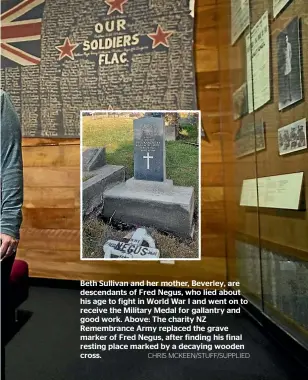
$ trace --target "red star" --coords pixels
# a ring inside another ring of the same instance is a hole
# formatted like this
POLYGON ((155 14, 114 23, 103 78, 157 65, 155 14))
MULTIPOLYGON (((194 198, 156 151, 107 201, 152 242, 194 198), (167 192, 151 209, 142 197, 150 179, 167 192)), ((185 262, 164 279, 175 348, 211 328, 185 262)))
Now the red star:
POLYGON ((122 14, 124 13, 123 5, 127 3, 129 1, 127 0, 105 0, 105 2, 109 7, 109 11, 108 9, 107 15, 109 15, 115 11, 117 11, 122 14))
POLYGON ((148 37, 152 39, 153 40, 152 47, 153 49, 160 45, 161 44, 165 46, 165 47, 169 47, 169 44, 167 39, 173 34, 173 32, 167 31, 163 31, 163 30, 159 24, 157 27, 156 33, 148 34, 148 37))
POLYGON ((56 46, 56 48, 59 52, 60 50, 60 56, 59 54, 58 60, 62 60, 63 58, 67 56, 68 57, 72 60, 74 60, 74 56, 73 52, 76 48, 79 45, 77 44, 71 44, 69 39, 70 38, 66 37, 64 42, 63 45, 56 46))

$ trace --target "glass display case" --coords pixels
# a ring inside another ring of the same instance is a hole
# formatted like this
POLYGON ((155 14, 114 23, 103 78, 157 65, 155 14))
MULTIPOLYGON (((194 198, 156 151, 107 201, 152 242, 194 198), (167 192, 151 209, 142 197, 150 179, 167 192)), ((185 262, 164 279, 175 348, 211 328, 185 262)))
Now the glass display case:
POLYGON ((304 347, 308 348, 308 168, 307 133, 308 104, 306 99, 308 92, 308 0, 230 0, 221 2, 218 14, 220 27, 219 32, 220 92, 220 130, 225 178, 225 201, 227 224, 227 245, 228 279, 241 281, 241 293, 304 347))

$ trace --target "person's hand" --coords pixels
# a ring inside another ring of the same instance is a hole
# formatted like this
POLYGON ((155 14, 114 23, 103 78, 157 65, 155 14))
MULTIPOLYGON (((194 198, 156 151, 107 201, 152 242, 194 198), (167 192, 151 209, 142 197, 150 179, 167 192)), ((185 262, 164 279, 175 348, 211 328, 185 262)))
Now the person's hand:
POLYGON ((0 234, 1 244, 0 253, 1 251, 1 260, 10 256, 15 253, 19 242, 19 240, 17 240, 10 236, 5 234, 0 234))

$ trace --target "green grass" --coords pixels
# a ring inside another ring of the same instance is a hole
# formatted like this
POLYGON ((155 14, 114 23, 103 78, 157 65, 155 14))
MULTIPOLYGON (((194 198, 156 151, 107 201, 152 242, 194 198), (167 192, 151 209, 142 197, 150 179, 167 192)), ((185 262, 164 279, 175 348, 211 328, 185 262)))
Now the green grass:
POLYGON ((187 142, 196 143, 198 143, 198 130, 197 126, 194 126, 189 124, 187 125, 182 125, 179 133, 181 138, 182 139, 187 142))
POLYGON ((108 118, 94 119, 90 116, 84 116, 83 119, 83 135, 82 142, 83 146, 90 147, 94 147, 105 146, 107 152, 115 152, 120 146, 124 145, 128 142, 133 141, 133 119, 129 118, 124 118, 114 117, 108 118))
POLYGON ((167 141, 166 144, 166 167, 167 177, 172 179, 175 185, 180 186, 194 186, 196 191, 198 190, 198 148, 194 146, 186 144, 181 141, 167 141))
POLYGON ((134 176, 134 149, 133 142, 129 141, 118 147, 119 148, 115 151, 106 151, 106 160, 108 164, 117 165, 121 165, 125 166, 126 177, 127 179, 134 176))

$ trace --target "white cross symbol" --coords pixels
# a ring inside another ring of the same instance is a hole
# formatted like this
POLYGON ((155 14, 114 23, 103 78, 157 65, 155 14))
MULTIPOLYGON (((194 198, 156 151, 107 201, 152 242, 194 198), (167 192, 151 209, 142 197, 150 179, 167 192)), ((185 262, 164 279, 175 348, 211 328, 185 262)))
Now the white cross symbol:
POLYGON ((147 152, 147 156, 143 156, 144 159, 147 159, 147 170, 151 169, 150 168, 149 165, 149 159, 153 159, 153 156, 151 156, 150 157, 149 152, 147 152))

